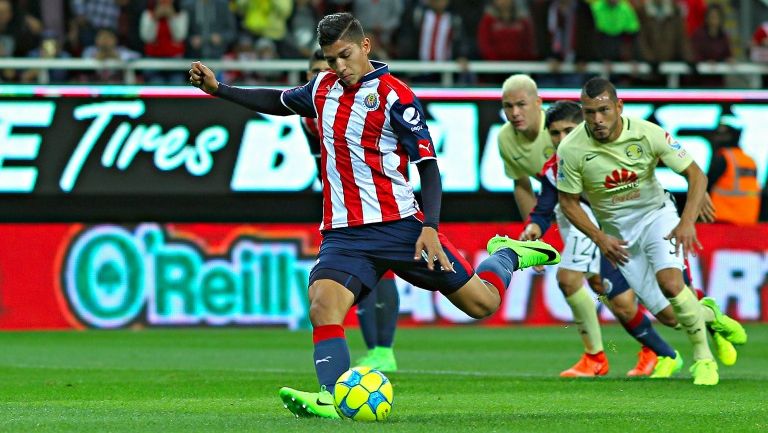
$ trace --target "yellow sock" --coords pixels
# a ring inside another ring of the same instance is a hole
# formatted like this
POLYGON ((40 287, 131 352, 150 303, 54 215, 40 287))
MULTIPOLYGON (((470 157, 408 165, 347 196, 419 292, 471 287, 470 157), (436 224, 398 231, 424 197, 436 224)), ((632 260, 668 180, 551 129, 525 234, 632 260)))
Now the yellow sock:
MULTIPOLYGON (((714 321, 715 317, 714 313, 710 308, 704 307, 702 310, 704 315, 704 319, 705 323, 710 323, 714 321)), ((683 290, 687 290, 691 291, 694 295, 696 295, 696 291, 685 285, 683 290)))
POLYGON ((686 333, 693 346, 693 356, 694 360, 709 359, 713 359, 713 356, 708 345, 706 328, 704 318, 704 309, 690 290, 685 288, 676 296, 669 299, 678 321, 686 331, 686 333))
POLYGON ((571 308, 576 326, 583 341, 586 353, 595 354, 604 350, 602 341, 601 330, 597 316, 595 304, 589 293, 587 288, 583 287, 565 299, 571 308))

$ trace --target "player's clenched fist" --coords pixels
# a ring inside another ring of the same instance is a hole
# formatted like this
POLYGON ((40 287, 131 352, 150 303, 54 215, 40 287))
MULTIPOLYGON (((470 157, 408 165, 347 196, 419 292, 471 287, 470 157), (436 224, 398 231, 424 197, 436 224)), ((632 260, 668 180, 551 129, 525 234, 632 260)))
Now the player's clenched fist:
POLYGON ((218 88, 218 83, 212 70, 198 61, 191 63, 191 68, 189 71, 189 81, 191 85, 198 87, 205 92, 209 94, 214 94, 218 88))

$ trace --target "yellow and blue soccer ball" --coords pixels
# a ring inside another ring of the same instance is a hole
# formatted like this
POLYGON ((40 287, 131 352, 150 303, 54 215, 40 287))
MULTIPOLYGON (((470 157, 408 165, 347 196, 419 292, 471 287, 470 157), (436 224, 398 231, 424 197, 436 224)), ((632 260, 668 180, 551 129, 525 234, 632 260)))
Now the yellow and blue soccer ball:
POLYGON ((336 410, 342 418, 348 418, 358 421, 384 421, 391 412, 393 400, 393 391, 392 384, 384 374, 379 371, 365 367, 354 367, 341 375, 336 382, 334 389, 334 401, 336 410))

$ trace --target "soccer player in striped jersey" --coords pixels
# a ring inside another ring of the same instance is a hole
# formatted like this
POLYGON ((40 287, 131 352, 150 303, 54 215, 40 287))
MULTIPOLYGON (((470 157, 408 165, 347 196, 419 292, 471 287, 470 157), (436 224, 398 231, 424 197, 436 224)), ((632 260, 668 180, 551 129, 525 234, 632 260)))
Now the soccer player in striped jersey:
POLYGON ((696 385, 716 385, 719 381, 718 368, 708 344, 706 328, 710 326, 732 344, 745 344, 747 335, 740 323, 723 314, 711 298, 703 298, 701 304, 686 285, 683 278, 684 259, 701 247, 696 234, 695 222, 701 211, 706 192, 706 177, 684 148, 659 126, 642 119, 622 116, 623 102, 618 98, 613 84, 603 78, 593 78, 582 87, 581 102, 585 121, 566 137, 557 149, 558 167, 557 184, 561 209, 569 221, 596 244, 605 258, 616 265, 641 299, 646 299, 646 291, 660 290, 668 298, 677 319, 686 333, 693 347, 693 364, 690 371, 696 385), (688 179, 688 195, 685 207, 680 217, 668 192, 664 191, 654 173, 659 160, 688 179), (582 192, 587 196, 599 226, 592 221, 579 204, 582 192))
MULTIPOLYGON (((365 366, 385 372, 392 372, 397 370, 397 364, 393 349, 394 338, 399 312, 399 298, 394 273, 387 271, 371 292, 358 303, 356 311, 362 335, 368 352, 354 363, 359 366, 365 366)), ((307 117, 301 117, 302 128, 317 166, 318 179, 320 179, 321 167, 321 157, 319 131, 317 118, 307 117)), ((307 81, 311 80, 321 73, 330 69, 322 51, 319 49, 313 52, 309 60, 309 68, 307 72, 307 81)))
POLYGON ((231 87, 216 81, 213 71, 199 62, 193 62, 189 82, 208 93, 262 113, 285 116, 294 114, 318 118, 321 145, 321 172, 323 183, 323 218, 321 229, 323 236, 317 261, 309 275, 310 320, 313 325, 314 361, 320 392, 304 392, 285 387, 279 391, 280 398, 291 412, 300 417, 339 418, 333 406, 333 388, 337 379, 351 365, 342 323, 349 309, 367 295, 389 268, 402 278, 418 287, 443 293, 457 308, 473 318, 485 318, 497 310, 515 269, 559 263, 559 252, 542 241, 519 241, 497 236, 488 242, 489 257, 478 266, 477 272, 438 229, 442 188, 435 150, 420 101, 406 85, 389 74, 387 65, 369 59, 371 44, 358 20, 348 13, 325 16, 318 25, 318 40, 331 71, 322 73, 303 86, 284 91, 260 88, 246 89, 231 87), (421 177, 423 212, 419 206, 407 177, 408 162, 415 163, 421 177))

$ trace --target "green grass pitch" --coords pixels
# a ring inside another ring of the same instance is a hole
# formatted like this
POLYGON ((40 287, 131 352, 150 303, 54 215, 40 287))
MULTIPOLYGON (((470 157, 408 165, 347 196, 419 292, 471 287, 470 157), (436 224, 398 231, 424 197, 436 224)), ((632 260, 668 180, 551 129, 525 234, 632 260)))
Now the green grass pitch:
MULTIPOLYGON (((594 380, 561 380, 556 374, 577 360, 581 346, 574 327, 512 328, 486 328, 472 327, 399 329, 396 336, 396 352, 401 371, 388 375, 396 388, 393 412, 387 422, 375 424, 294 418, 284 409, 276 394, 280 386, 286 385, 312 391, 317 388, 311 358, 311 335, 307 332, 291 332, 279 329, 203 329, 24 333, 0 332, 0 432, 359 432, 372 431, 403 432, 639 432, 768 431, 768 325, 749 325, 749 343, 739 352, 739 362, 733 367, 720 367, 721 383, 715 387, 694 387, 687 372, 691 351, 683 333, 667 329, 660 330, 683 355, 687 366, 678 379, 656 381, 624 379, 624 374, 634 364, 638 347, 617 325, 604 327, 604 338, 612 369, 607 377, 594 380)), ((353 359, 363 353, 360 333, 352 329, 348 333, 353 359)))

